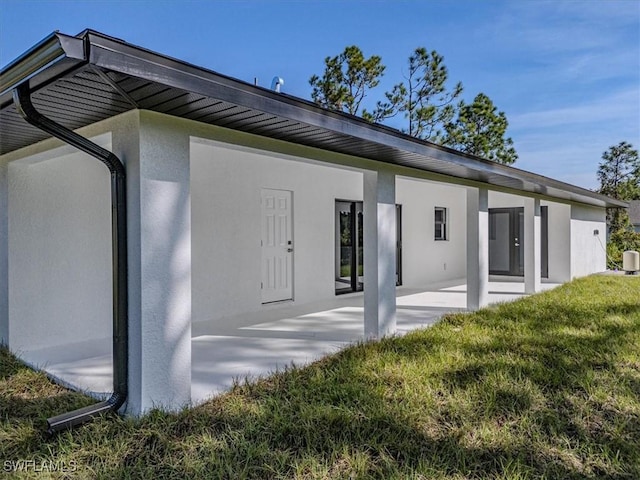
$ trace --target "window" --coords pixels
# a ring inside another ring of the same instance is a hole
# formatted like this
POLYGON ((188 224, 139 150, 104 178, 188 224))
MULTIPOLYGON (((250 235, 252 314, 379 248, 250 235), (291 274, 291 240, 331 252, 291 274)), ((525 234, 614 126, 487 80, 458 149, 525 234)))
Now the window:
POLYGON ((435 240, 448 240, 447 221, 447 209, 443 207, 435 207, 435 240))

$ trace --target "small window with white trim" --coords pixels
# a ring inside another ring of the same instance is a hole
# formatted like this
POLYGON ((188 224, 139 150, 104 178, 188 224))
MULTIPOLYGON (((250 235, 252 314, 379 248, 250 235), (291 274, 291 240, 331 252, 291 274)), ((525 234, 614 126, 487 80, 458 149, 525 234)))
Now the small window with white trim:
POLYGON ((435 241, 441 241, 448 240, 448 213, 447 208, 441 207, 435 207, 435 241))

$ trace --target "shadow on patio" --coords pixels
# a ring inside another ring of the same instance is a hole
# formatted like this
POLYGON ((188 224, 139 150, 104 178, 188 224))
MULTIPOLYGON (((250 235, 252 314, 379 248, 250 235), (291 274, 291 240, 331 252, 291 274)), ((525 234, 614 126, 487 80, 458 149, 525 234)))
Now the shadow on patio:
MULTIPOLYGON (((336 296, 328 301, 299 306, 292 303, 268 305, 260 311, 213 321, 193 323, 192 328, 192 403, 197 404, 230 388, 235 380, 262 376, 294 364, 300 366, 314 361, 351 343, 363 340, 363 293, 336 296)), ((100 398, 112 389, 111 339, 107 338, 33 351, 17 352, 23 360, 44 370, 65 385, 78 388, 100 398)), ((401 335, 416 328, 432 326, 444 313, 464 311, 466 306, 466 286, 463 280, 420 288, 397 287, 397 332, 401 335)), ((524 285, 519 282, 494 282, 490 283, 490 303, 514 300, 524 295, 524 285)), ((557 284, 545 283, 543 289, 554 288, 557 284)))
MULTIPOLYGON (((314 361, 347 345, 364 339, 363 316, 363 293, 338 296, 328 301, 300 306, 289 303, 268 306, 261 311, 214 321, 197 323, 192 325, 192 401, 196 404, 231 387, 235 379, 254 378, 294 364, 303 365, 314 361)), ((466 285, 464 279, 434 286, 419 288, 401 287, 397 288, 397 333, 401 335, 413 329, 431 326, 445 313, 464 311, 466 307, 466 285)), ((524 295, 523 282, 490 282, 490 303, 514 300, 524 295)), ((544 284, 543 289, 552 288, 558 284, 544 284)))

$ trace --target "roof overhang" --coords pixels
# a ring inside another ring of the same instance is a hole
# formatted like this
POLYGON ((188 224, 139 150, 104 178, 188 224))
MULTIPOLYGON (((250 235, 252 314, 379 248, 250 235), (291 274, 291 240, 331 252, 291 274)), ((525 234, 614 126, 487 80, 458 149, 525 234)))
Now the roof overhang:
POLYGON ((24 122, 13 105, 12 90, 25 82, 33 93, 33 104, 44 114, 73 130, 136 108, 145 109, 298 144, 481 183, 491 186, 601 207, 628 207, 627 203, 576 186, 512 167, 503 165, 414 138, 388 127, 367 122, 355 116, 326 110, 311 102, 234 79, 127 43, 88 29, 76 36, 53 33, 3 69, 0 73, 0 154, 4 154, 43 140, 47 135, 24 122))

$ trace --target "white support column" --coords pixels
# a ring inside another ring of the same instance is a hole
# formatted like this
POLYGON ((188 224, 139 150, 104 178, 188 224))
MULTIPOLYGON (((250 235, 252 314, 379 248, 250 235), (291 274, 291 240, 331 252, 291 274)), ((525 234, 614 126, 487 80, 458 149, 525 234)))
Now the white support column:
POLYGON ((368 171, 363 174, 364 186, 364 330, 366 338, 376 338, 395 333, 396 329, 396 218, 395 193, 395 174, 385 171, 376 172, 368 171))
POLYGON ((540 291, 541 287, 541 215, 540 200, 532 198, 525 198, 524 209, 524 245, 525 249, 524 256, 525 293, 532 294, 540 291))
POLYGON ((488 227, 488 190, 483 188, 467 188, 467 309, 476 310, 488 305, 489 268, 488 227))
POLYGON ((8 250, 8 163, 0 161, 0 345, 8 345, 9 341, 9 304, 8 299, 9 293, 8 250))
POLYGON ((124 130, 113 139, 126 164, 128 177, 129 273, 130 316, 129 361, 129 394, 127 414, 138 416, 155 407, 171 410, 177 410, 191 403, 191 254, 189 137, 171 125, 171 118, 142 111, 139 118, 139 137, 124 130))

